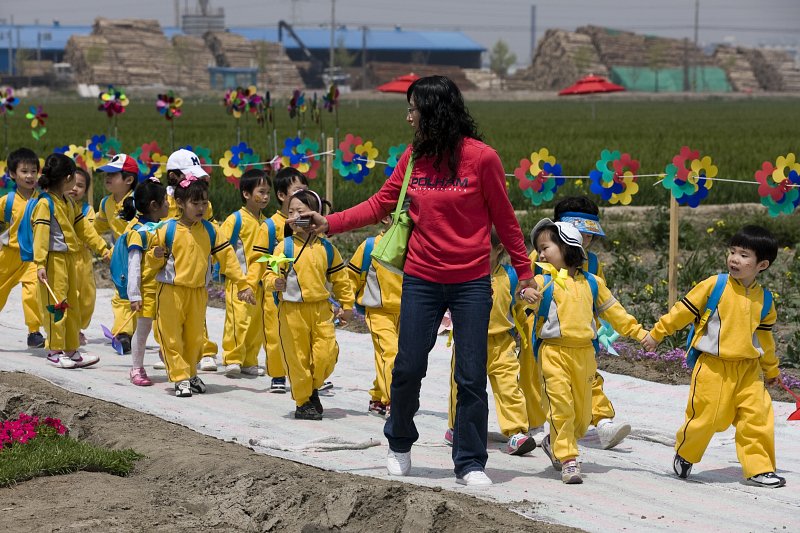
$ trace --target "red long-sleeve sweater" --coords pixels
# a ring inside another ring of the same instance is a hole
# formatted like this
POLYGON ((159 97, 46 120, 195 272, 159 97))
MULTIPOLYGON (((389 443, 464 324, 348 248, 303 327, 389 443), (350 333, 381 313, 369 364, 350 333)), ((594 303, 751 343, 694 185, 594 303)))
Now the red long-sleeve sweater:
MULTIPOLYGON (((462 142, 457 177, 452 179, 446 162, 441 163, 439 172, 434 169, 432 157, 415 161, 406 196, 411 200, 409 211, 414 227, 409 241, 404 271, 408 274, 435 283, 464 283, 490 274, 490 231, 493 224, 509 255, 520 280, 533 277, 523 235, 507 194, 503 167, 496 152, 490 147, 475 139, 467 138, 462 142)), ((375 195, 350 209, 327 216, 329 233, 334 234, 376 223, 395 209, 411 151, 410 146, 400 159, 392 175, 375 195)))

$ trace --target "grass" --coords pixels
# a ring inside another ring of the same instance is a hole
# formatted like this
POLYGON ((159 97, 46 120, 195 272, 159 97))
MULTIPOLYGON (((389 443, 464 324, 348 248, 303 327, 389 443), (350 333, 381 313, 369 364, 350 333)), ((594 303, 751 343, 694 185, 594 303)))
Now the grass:
POLYGON ((103 472, 119 476, 126 476, 132 471, 135 461, 144 457, 133 450, 108 450, 66 436, 48 435, 39 435, 25 444, 16 444, 0 451, 0 488, 41 476, 60 475, 80 471, 103 472))
MULTIPOLYGON (((590 104, 580 101, 504 102, 468 102, 486 141, 497 150, 509 174, 533 151, 546 146, 556 157, 566 175, 587 175, 605 148, 626 151, 641 162, 641 173, 660 173, 684 144, 711 156, 722 178, 751 180, 763 161, 797 150, 798 126, 794 118, 800 111, 799 99, 708 100, 700 101, 619 101, 597 102, 596 118, 592 120, 590 104)), ((26 144, 44 155, 57 146, 83 142, 92 135, 109 132, 107 116, 97 111, 94 99, 44 102, 27 98, 9 120, 9 143, 12 148, 26 144), (37 144, 30 136, 29 122, 24 118, 26 106, 42 102, 50 116, 47 135, 37 144)), ((389 147, 411 141, 411 132, 405 120, 406 101, 400 96, 396 102, 351 100, 345 94, 340 101, 340 137, 349 132, 373 141, 380 150, 379 160, 385 160, 389 147)), ((183 107, 184 115, 175 122, 176 146, 189 144, 209 147, 215 161, 236 141, 236 121, 226 114, 222 104, 213 101, 187 100, 183 107)), ((133 102, 117 122, 123 150, 131 152, 144 143, 155 140, 166 151, 170 150, 168 122, 157 114, 154 103, 142 97, 133 102)), ((360 186, 335 176, 335 208, 344 209, 368 198, 385 180, 383 165, 378 165, 360 186)), ((716 183, 706 203, 759 202, 755 185, 716 183)), ((216 213, 223 217, 239 207, 239 196, 216 169, 212 186, 212 199, 216 213)), ((241 120, 242 134, 264 161, 274 156, 266 130, 257 126, 251 116, 241 120)), ((633 205, 668 205, 667 190, 652 186, 652 178, 641 178, 640 192, 633 198, 633 205)), ((296 134, 296 123, 288 118, 284 103, 278 102, 275 111, 280 151, 285 137, 296 134)), ((588 193, 589 182, 569 180, 553 200, 578 192, 588 193)), ((532 207, 518 189, 515 177, 509 178, 511 200, 518 210, 532 207)), ((333 134, 333 116, 325 112, 322 125, 328 134, 333 134)), ((311 124, 306 127, 306 136, 320 139, 320 127, 311 124)), ((323 190, 324 179, 317 179, 312 188, 323 190)), ((97 200, 102 194, 102 187, 97 187, 97 200)))

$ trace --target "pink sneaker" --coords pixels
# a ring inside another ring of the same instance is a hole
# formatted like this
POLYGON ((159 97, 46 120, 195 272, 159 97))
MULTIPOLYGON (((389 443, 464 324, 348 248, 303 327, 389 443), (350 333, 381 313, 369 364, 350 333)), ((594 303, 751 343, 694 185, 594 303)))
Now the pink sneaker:
POLYGON ((153 383, 147 375, 144 368, 132 368, 129 373, 130 381, 133 384, 137 386, 151 386, 153 383))

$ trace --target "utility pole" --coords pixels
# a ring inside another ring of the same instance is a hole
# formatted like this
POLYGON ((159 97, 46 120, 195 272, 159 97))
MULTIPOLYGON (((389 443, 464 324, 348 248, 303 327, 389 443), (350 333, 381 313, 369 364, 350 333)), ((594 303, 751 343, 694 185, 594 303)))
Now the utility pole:
MULTIPOLYGON (((695 8, 694 31, 694 38, 695 54, 697 54, 697 49, 699 45, 699 8, 700 2, 699 0, 695 0, 695 8)), ((695 63, 692 67, 692 87, 694 92, 697 92, 697 69, 698 67, 695 63)))
POLYGON ((335 48, 335 0, 331 0, 331 20, 330 37, 329 60, 330 75, 333 76, 334 60, 335 48))
POLYGON ((362 47, 361 56, 362 78, 361 89, 366 89, 367 82, 366 78, 367 72, 367 33, 368 29, 365 24, 362 28, 362 47))

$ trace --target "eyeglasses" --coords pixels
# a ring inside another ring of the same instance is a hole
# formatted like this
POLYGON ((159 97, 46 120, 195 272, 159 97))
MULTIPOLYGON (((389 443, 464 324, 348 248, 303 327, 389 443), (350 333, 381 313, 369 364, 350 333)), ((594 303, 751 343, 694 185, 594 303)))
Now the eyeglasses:
POLYGON ((417 107, 408 107, 407 110, 407 114, 411 114, 416 111, 417 111, 417 107))

